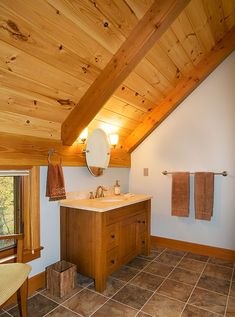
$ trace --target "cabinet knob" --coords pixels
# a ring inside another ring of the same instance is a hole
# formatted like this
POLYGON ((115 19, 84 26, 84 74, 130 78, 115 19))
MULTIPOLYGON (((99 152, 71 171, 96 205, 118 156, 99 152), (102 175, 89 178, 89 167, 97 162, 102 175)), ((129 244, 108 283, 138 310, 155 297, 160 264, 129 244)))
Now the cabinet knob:
POLYGON ((145 222, 147 221, 142 221, 143 224, 147 223, 145 222))
POLYGON ((142 244, 145 244, 145 242, 146 241, 142 240, 142 244))
POLYGON ((114 233, 113 235, 112 233, 111 238, 113 238, 114 240, 115 236, 114 233))
POLYGON ((115 263, 115 260, 112 260, 110 261, 112 265, 113 264, 115 263))

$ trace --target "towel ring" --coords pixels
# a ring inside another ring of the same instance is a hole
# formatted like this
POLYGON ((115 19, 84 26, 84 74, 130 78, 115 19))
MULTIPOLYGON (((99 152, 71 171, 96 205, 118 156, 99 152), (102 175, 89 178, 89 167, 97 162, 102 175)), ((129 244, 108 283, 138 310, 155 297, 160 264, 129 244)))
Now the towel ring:
POLYGON ((49 149, 48 152, 48 164, 51 164, 51 157, 52 155, 56 155, 57 154, 58 155, 60 160, 60 165, 62 162, 62 161, 61 157, 58 152, 54 149, 49 149))

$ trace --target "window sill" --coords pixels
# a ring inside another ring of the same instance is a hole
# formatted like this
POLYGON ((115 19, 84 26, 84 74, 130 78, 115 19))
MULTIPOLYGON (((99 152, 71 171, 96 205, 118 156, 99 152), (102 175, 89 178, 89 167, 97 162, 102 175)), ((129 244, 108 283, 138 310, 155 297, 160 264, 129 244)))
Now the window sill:
MULTIPOLYGON (((0 263, 7 263, 14 262, 16 250, 16 248, 10 248, 12 249, 1 251, 0 254, 0 263)), ((40 258, 41 254, 41 250, 43 250, 43 249, 42 245, 41 247, 34 250, 34 252, 33 254, 31 250, 25 250, 23 256, 23 262, 25 263, 29 262, 38 258, 40 258)))

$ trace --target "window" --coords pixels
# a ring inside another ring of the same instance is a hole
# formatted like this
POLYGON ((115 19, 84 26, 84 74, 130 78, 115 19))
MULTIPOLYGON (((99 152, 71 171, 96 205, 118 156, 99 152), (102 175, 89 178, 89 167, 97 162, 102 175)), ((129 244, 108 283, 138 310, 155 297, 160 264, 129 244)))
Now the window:
MULTIPOLYGON (((22 232, 24 233, 24 259, 26 262, 41 256, 40 255, 40 231, 39 214, 40 210, 39 201, 39 167, 13 167, 12 169, 9 167, 0 167, 0 235, 22 232)), ((15 245, 13 240, 6 241, 2 240, 0 247, 0 258, 4 258, 13 255, 15 251, 15 245)))

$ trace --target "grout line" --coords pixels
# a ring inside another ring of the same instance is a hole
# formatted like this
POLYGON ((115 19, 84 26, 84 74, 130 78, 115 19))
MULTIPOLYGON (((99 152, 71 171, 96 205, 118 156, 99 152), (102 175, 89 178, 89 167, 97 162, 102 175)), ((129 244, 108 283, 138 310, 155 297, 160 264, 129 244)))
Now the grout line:
POLYGON ((233 266, 233 271, 232 276, 230 281, 230 285, 228 294, 226 303, 224 315, 222 316, 226 317, 226 316, 228 305, 229 300, 232 286, 233 281, 233 277, 235 273, 235 269, 233 266))
POLYGON ((189 302, 190 299, 193 293, 196 288, 199 281, 208 263, 209 259, 209 257, 206 263, 205 261, 204 267, 197 280, 197 281, 190 294, 187 301, 186 301, 182 311, 179 316, 180 317, 182 316, 182 314, 186 307, 189 302))
MULTIPOLYGON (((171 265, 172 269, 169 273, 163 280, 162 282, 153 293, 150 297, 145 303, 139 310, 138 313, 141 312, 142 308, 147 304, 156 293, 163 284, 173 271, 179 263, 183 260, 187 253, 185 253, 180 260, 175 266, 172 266, 171 265)), ((154 261, 155 260, 151 261, 154 262, 154 261)), ((160 261, 159 263, 161 263, 160 261)))
POLYGON ((197 308, 198 308, 204 311, 209 312, 216 315, 217 316, 223 317, 224 316, 215 312, 213 312, 207 309, 197 306, 193 304, 189 304, 189 305, 194 307, 197 308))

